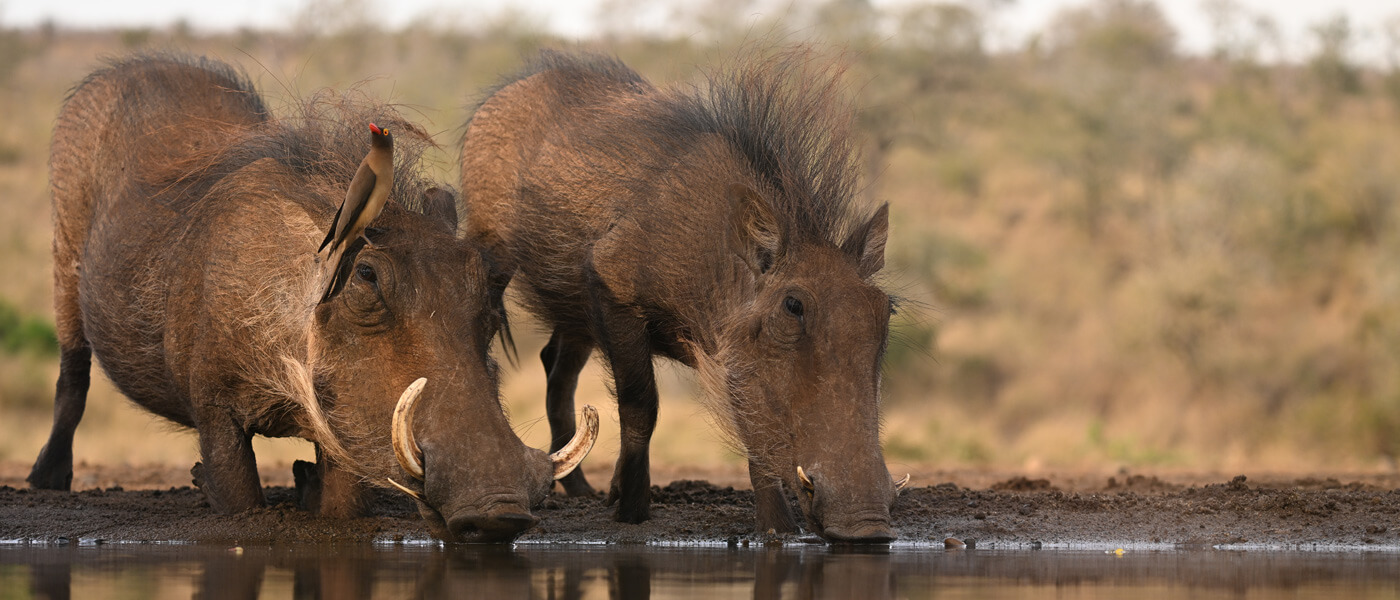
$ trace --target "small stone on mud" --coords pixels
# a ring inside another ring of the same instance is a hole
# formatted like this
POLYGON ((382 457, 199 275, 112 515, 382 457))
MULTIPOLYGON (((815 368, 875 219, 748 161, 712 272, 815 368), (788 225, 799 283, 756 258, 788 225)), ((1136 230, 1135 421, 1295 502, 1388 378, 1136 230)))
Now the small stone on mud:
POLYGON ((988 514, 979 512, 979 513, 974 514, 973 517, 976 520, 985 520, 987 519, 987 515, 988 514))
POLYGON ((945 549, 954 549, 963 548, 967 545, 962 541, 956 538, 949 537, 944 540, 945 549))

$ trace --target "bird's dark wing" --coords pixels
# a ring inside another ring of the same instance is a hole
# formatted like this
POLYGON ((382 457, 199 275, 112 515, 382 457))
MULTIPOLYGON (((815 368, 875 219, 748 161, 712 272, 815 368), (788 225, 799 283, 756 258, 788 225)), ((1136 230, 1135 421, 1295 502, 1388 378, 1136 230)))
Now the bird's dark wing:
POLYGON ((344 208, 345 201, 338 207, 329 227, 325 238, 319 247, 317 252, 320 253, 331 243, 335 236, 340 219, 341 213, 344 208))
POLYGON ((337 237, 346 237, 345 230, 355 223, 368 205, 368 199, 375 187, 377 180, 377 175, 366 162, 362 162, 351 182, 345 200, 337 211, 331 229, 320 248, 324 248, 337 237), (345 213, 347 204, 352 205, 349 213, 345 213))

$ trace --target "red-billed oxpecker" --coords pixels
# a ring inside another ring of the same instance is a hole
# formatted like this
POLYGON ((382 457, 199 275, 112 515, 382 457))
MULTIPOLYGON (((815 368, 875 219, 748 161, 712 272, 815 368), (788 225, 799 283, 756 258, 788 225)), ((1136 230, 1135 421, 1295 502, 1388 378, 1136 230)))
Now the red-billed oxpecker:
POLYGON ((326 276, 329 280, 321 299, 322 303, 333 296, 344 284, 350 270, 347 265, 340 264, 347 251, 359 241, 364 231, 383 209, 393 186, 393 138, 389 131, 370 123, 371 149, 360 164, 350 184, 345 200, 337 212, 317 254, 322 258, 322 269, 330 271, 326 276))

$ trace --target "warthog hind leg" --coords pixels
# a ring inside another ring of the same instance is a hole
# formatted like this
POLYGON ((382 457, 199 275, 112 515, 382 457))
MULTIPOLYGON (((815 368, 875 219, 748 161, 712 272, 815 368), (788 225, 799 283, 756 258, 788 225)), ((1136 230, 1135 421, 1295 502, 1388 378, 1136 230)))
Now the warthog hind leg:
POLYGON ((61 354, 60 373, 56 388, 53 426, 48 440, 42 449, 27 479, 31 486, 38 489, 70 490, 72 477, 72 448, 75 431, 83 416, 90 380, 91 350, 85 341, 74 347, 64 347, 61 354))
MULTIPOLYGON (((575 406, 574 399, 580 372, 586 364, 592 351, 592 343, 566 338, 557 328, 540 354, 548 378, 546 404, 552 439, 550 451, 555 453, 570 442, 576 433, 575 406)), ((558 481, 569 496, 590 496, 596 493, 594 489, 587 481, 582 469, 578 468, 558 481)))

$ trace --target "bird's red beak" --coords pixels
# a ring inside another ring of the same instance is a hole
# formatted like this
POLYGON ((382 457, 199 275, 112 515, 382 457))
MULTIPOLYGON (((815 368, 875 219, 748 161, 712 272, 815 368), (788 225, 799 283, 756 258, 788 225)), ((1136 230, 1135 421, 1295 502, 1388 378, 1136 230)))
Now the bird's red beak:
POLYGON ((373 134, 378 135, 383 135, 383 131, 373 123, 369 123, 369 128, 373 134))

